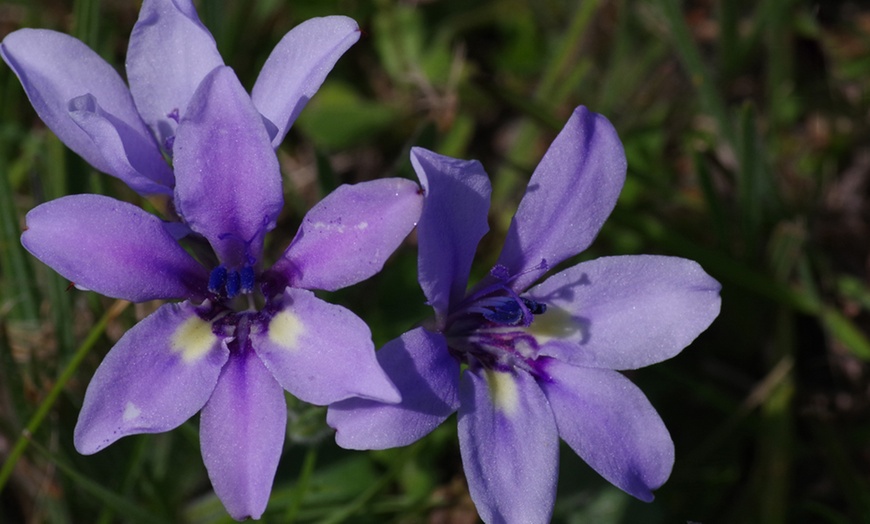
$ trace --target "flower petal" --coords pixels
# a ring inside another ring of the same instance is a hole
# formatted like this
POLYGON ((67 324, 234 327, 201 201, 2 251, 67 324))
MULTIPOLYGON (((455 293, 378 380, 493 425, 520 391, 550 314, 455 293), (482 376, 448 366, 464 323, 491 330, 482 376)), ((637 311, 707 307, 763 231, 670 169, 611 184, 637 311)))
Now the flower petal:
POLYGON ((179 212, 193 229, 207 238, 223 263, 233 269, 246 264, 245 256, 256 258, 260 255, 264 234, 275 227, 275 221, 283 205, 280 171, 276 155, 271 145, 261 118, 232 70, 221 66, 205 77, 193 97, 177 130, 174 161, 177 176, 176 203, 179 212))
POLYGON ((26 215, 26 229, 20 238, 24 247, 40 260, 66 278, 83 287, 111 297, 139 302, 156 299, 185 298, 200 298, 205 296, 208 273, 173 238, 158 218, 133 205, 104 196, 83 194, 68 196, 39 205, 26 215))
POLYGON ((471 496, 483 521, 489 523, 548 523, 553 510, 558 472, 558 440, 556 424, 551 410, 540 388, 529 374, 523 371, 509 372, 487 370, 465 371, 460 382, 461 405, 459 409, 458 429, 463 466, 467 479, 471 496))
POLYGON ((578 455, 607 480, 628 493, 646 502, 653 501, 652 490, 661 486, 669 477, 674 461, 674 449, 672 440, 660 417, 640 389, 617 371, 576 367, 551 359, 545 368, 551 380, 539 382, 554 413, 561 437, 578 455))
POLYGON ((411 161, 425 193, 425 202, 418 229, 419 252, 418 261, 418 279, 428 301, 439 316, 446 315, 450 305, 459 302, 464 296, 473 259, 479 242, 488 230, 487 218, 490 204, 491 187, 487 175, 479 162, 456 160, 418 147, 411 150, 411 161))
POLYGON ((614 207, 625 179, 626 161, 622 145, 613 127, 607 119, 582 107, 577 108, 563 129, 553 142, 533 174, 525 194, 513 219, 498 263, 506 267, 512 275, 524 273, 513 282, 514 289, 523 290, 545 273, 547 268, 583 251, 590 245, 614 207), (548 267, 538 267, 543 259, 548 267))
POLYGON ((212 395, 202 411, 200 422, 200 437, 203 459, 214 490, 231 516, 239 521, 249 517, 258 520, 266 508, 282 450, 286 428, 287 410, 283 391, 253 351, 249 349, 240 352, 236 346, 222 372, 212 395))
POLYGON ((417 222, 421 213, 422 201, 418 186, 411 181, 397 178, 388 178, 351 185, 342 185, 313 207, 306 215, 295 238, 271 271, 282 275, 283 279, 292 286, 308 289, 334 290, 346 287, 366 279, 381 270, 387 258, 395 251, 417 222))
POLYGON ((257 353, 282 387, 297 397, 312 404, 325 405, 355 396, 393 403, 401 401, 399 394, 377 363, 368 326, 358 317, 345 308, 320 300, 307 290, 287 288, 283 296, 283 303, 267 325, 255 326, 251 334, 252 343, 257 353))
POLYGON ((180 425, 202 408, 211 395, 229 353, 225 345, 212 333, 210 324, 200 318, 189 302, 178 304, 165 304, 125 333, 102 361, 88 387, 75 430, 74 440, 76 449, 83 454, 94 454, 125 435, 167 431, 180 425))
POLYGON ((172 172, 164 160, 154 139, 139 116, 129 91, 120 76, 111 66, 79 40, 67 35, 48 30, 21 29, 6 36, 0 46, 0 54, 18 77, 37 114, 61 141, 99 170, 119 178, 142 195, 163 193, 170 194, 173 181, 172 172))
POLYGON ((582 263, 557 274, 530 290, 528 294, 534 300, 548 304, 548 311, 536 317, 529 329, 544 346, 540 352, 577 365, 611 369, 635 369, 671 358, 688 345, 713 322, 720 310, 719 283, 704 272, 696 262, 682 258, 650 255, 606 257, 582 263))
POLYGON ((69 118, 84 131, 101 154, 101 159, 106 172, 124 181, 134 190, 143 195, 164 194, 171 194, 171 187, 174 183, 173 177, 165 161, 160 157, 155 156, 156 148, 152 147, 144 151, 137 143, 142 138, 125 123, 102 110, 93 94, 86 94, 71 100, 69 106, 69 118), (161 175, 159 183, 141 174, 151 172, 161 175))
POLYGON ((401 394, 402 400, 400 404, 386 404, 366 399, 352 398, 330 405, 327 414, 327 423, 337 430, 336 441, 339 446, 349 449, 384 449, 408 445, 427 435, 438 426, 459 407, 458 393, 459 363, 449 353, 443 336, 419 327, 386 344, 377 354, 377 360, 401 394))
POLYGON ((272 52, 263 67, 254 86, 251 96, 256 107, 276 128, 272 141, 273 146, 278 146, 310 98, 314 95, 338 60, 360 37, 360 29, 355 21, 342 15, 310 19, 297 26, 285 35, 272 52))
POLYGON ((128 47, 126 68, 131 92, 140 113, 162 144, 175 133, 179 115, 183 115, 193 94, 204 77, 223 62, 213 37, 200 21, 191 0, 144 0, 138 18, 131 34, 128 47))

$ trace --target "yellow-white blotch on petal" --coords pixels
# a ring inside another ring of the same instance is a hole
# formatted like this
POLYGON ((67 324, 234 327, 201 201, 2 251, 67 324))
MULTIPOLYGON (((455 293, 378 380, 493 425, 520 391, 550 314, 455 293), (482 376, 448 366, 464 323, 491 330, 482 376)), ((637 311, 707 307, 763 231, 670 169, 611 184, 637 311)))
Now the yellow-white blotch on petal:
POLYGON ((211 323, 207 322, 196 316, 192 316, 179 326, 172 337, 171 345, 173 352, 181 354, 182 360, 187 363, 192 363, 197 361, 207 354, 210 349, 214 347, 218 342, 218 337, 213 333, 211 323))

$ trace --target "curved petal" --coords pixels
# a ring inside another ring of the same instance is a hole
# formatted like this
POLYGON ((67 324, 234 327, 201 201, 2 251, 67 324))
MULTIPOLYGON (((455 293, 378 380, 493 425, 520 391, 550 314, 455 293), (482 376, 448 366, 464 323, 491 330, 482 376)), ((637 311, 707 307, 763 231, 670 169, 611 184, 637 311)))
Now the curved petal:
POLYGON ((263 67, 253 88, 251 96, 255 106, 276 128, 276 133, 272 138, 272 146, 278 146, 310 98, 314 95, 338 60, 360 37, 360 29, 355 21, 342 15, 310 19, 297 26, 285 35, 272 52, 263 67))
POLYGON ((139 302, 156 299, 187 298, 201 298, 205 296, 208 273, 173 238, 165 229, 161 220, 133 205, 104 196, 83 194, 68 196, 37 206, 26 215, 26 229, 20 238, 24 247, 40 260, 66 278, 83 287, 111 297, 139 302))
POLYGON ((545 368, 550 380, 539 382, 554 413, 561 438, 585 461, 607 480, 628 493, 646 502, 653 501, 652 490, 661 486, 669 477, 674 461, 674 449, 672 440, 660 417, 640 389, 617 371, 576 367, 551 359, 545 368))
POLYGON ((96 148, 100 151, 105 171, 124 181, 135 191, 143 195, 171 194, 171 188, 174 184, 173 176, 163 158, 152 154, 157 150, 153 147, 144 151, 138 143, 141 137, 125 123, 105 112, 90 93, 71 100, 69 106, 69 118, 85 132, 96 148), (141 173, 152 173, 158 175, 159 183, 141 173))
POLYGON ((101 363, 87 389, 74 434, 75 447, 81 454, 93 454, 126 435, 167 431, 180 425, 203 407, 211 395, 229 353, 225 345, 212 333, 210 324, 202 320, 190 304, 186 302, 179 304, 165 304, 125 333, 101 363))
POLYGON ((240 267, 259 257, 264 234, 275 227, 275 221, 283 205, 280 171, 276 155, 270 144, 262 119, 232 70, 221 66, 206 77, 194 95, 177 131, 174 159, 176 174, 176 207, 193 230, 207 238, 223 263, 232 268, 240 267))
POLYGON ((283 296, 283 303, 267 324, 256 326, 252 329, 251 339, 256 352, 281 386, 297 397, 312 404, 325 405, 355 396, 393 403, 400 402, 400 396, 377 363, 369 329, 361 319, 345 308, 325 302, 307 290, 287 288, 283 296))
POLYGON ((418 186, 411 181, 397 178, 388 178, 351 185, 342 185, 313 207, 306 215, 296 236, 271 271, 281 274, 291 286, 309 289, 337 290, 367 279, 381 270, 388 257, 395 251, 417 222, 421 213, 422 201, 418 186))
POLYGON ((579 264, 555 275, 529 291, 528 295, 536 301, 546 303, 549 310, 537 316, 529 329, 543 345, 541 353, 578 365, 611 369, 635 369, 674 357, 712 323, 720 311, 719 283, 711 277, 694 261, 675 257, 647 255, 631 256, 605 257, 579 264))
POLYGON ((327 423, 336 430, 336 441, 339 446, 349 449, 384 449, 411 444, 428 434, 438 426, 458 408, 459 363, 449 353, 443 336, 419 327, 390 342, 377 352, 378 361, 401 395, 402 401, 398 404, 386 404, 365 399, 353 398, 330 405, 327 414, 327 423))
POLYGON ((200 21, 190 0, 145 0, 142 4, 138 19, 131 33, 127 53, 126 69, 132 95, 140 114, 163 144, 175 133, 179 115, 183 115, 193 94, 204 77, 223 62, 212 36, 200 21))
POLYGON ((287 410, 283 391, 252 350, 235 347, 222 372, 212 395, 202 411, 200 422, 200 440, 203 459, 214 490, 231 516, 239 521, 249 517, 258 520, 266 508, 282 450, 286 428, 287 410))
POLYGON ((490 204, 491 187, 487 175, 479 162, 456 160, 418 147, 411 150, 411 161, 425 193, 425 202, 418 229, 419 254, 418 259, 418 278, 425 295, 439 317, 445 316, 449 310, 450 305, 459 302, 464 296, 473 259, 479 242, 488 230, 487 218, 490 204))
POLYGON ((607 119, 582 107, 577 108, 544 156, 532 176, 525 194, 513 219, 498 263, 506 267, 511 275, 521 274, 513 283, 514 290, 523 290, 545 273, 547 268, 583 251, 590 245, 614 207, 625 179, 627 165, 623 148, 614 128, 607 119), (543 259, 547 266, 539 268, 543 259))
POLYGON ((554 503, 558 470, 558 440, 556 424, 551 410, 540 388, 529 374, 523 371, 509 372, 486 370, 466 371, 461 378, 458 429, 462 461, 471 496, 482 519, 489 524, 504 523, 546 523, 550 521, 554 503))
POLYGON ((82 42, 68 35, 48 30, 22 29, 5 36, 0 47, 0 54, 18 77, 36 112, 49 128, 69 147, 97 169, 119 178, 143 195, 162 193, 170 194, 173 181, 172 173, 162 156, 157 144, 138 114, 129 91, 118 73, 106 62, 82 42), (89 115, 99 119, 100 131, 95 133, 92 125, 82 125, 81 119, 89 115), (117 159, 126 159, 127 166, 119 169, 117 159))

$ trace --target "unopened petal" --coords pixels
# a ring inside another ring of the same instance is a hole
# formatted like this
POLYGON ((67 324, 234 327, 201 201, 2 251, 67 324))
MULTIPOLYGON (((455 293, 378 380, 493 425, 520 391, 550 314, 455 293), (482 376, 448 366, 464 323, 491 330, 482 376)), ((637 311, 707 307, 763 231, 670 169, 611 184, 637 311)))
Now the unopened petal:
POLYGON ((418 221, 423 199, 418 186, 411 181, 397 178, 388 178, 351 185, 342 185, 322 200, 307 213, 296 236, 272 271, 281 274, 284 280, 294 286, 309 289, 335 290, 346 287, 366 279, 380 271, 388 257, 396 250, 418 221))
POLYGON ((464 372, 460 385, 461 405, 459 411, 458 428, 462 461, 471 496, 483 521, 489 524, 528 523, 549 523, 553 508, 558 474, 558 436, 553 414, 540 388, 529 374, 523 371, 498 371, 480 370, 464 372))
POLYGON ((253 106, 248 95, 230 68, 221 67, 208 74, 197 90, 177 130, 174 159, 177 180, 176 189, 176 203, 178 210, 193 230, 207 238, 223 263, 233 269, 244 266, 247 256, 257 258, 260 253, 264 234, 275 227, 275 221, 283 205, 280 171, 276 154, 272 148, 260 115, 253 106))
POLYGON ((163 432, 177 427, 201 409, 211 395, 228 355, 227 347, 212 333, 210 324, 199 317, 188 302, 180 304, 166 304, 129 330, 108 353, 98 368, 88 387, 75 430, 75 447, 81 454, 93 454, 124 436, 133 434, 163 432))
POLYGON ((445 315, 451 304, 456 304, 464 296, 473 259, 479 242, 488 230, 487 216, 489 211, 491 188, 489 180, 480 163, 476 161, 465 161, 443 156, 421 148, 412 148, 411 161, 425 191, 425 202, 418 229, 419 254, 418 269, 419 282, 430 304, 440 316, 445 315))
POLYGON ((652 490, 661 486, 669 477, 674 461, 674 449, 672 440, 660 417, 642 392, 626 378, 616 371, 571 366, 554 359, 545 367, 550 380, 540 382, 555 416, 561 438, 585 461, 607 480, 628 493, 646 502, 653 501, 652 490))
POLYGON ((162 143, 175 133, 179 115, 183 115, 194 92, 208 73, 224 64, 213 37, 200 21, 190 0, 144 0, 136 23, 131 34, 128 46, 126 68, 131 92, 140 113, 162 143))
POLYGON ((511 275, 523 274, 512 283, 515 290, 522 290, 539 278, 550 267, 585 250, 595 238, 604 222, 614 208, 626 176, 626 161, 623 148, 614 128, 606 118, 579 106, 553 142, 530 179, 527 190, 513 219, 498 263, 506 267, 511 275))
POLYGON ((283 446, 287 414, 283 391, 253 351, 234 348, 210 399, 202 411, 200 422, 200 440, 203 459, 214 490, 231 516, 239 521, 249 517, 259 519, 266 508, 283 446))
POLYGON ((204 297, 208 276, 204 268, 189 255, 166 230, 161 220, 133 205, 104 196, 83 194, 68 196, 39 205, 26 215, 26 229, 21 238, 23 246, 44 263, 77 285, 111 297, 138 302, 159 299, 204 297))
POLYGON ((163 193, 170 194, 173 181, 172 173, 162 156, 156 142, 140 117, 127 87, 116 71, 97 54, 80 41, 68 35, 48 30, 36 29, 21 29, 6 36, 0 46, 0 54, 17 75, 36 112, 49 128, 69 147, 97 169, 119 178, 143 195, 163 193), (100 118, 100 131, 94 131, 94 124, 87 122, 83 125, 76 113, 84 111, 100 118), (119 169, 119 158, 122 164, 128 164, 119 169))
POLYGON ((252 331, 251 338, 255 350, 281 386, 300 399, 313 404, 324 405, 357 396, 385 402, 395 403, 400 400, 399 394, 377 363, 369 329, 361 319, 345 308, 320 300, 307 290, 287 288, 282 298, 283 302, 277 313, 265 324, 252 331))
POLYGON ((675 257, 647 255, 605 257, 579 264, 555 275, 528 291, 531 298, 548 306, 547 312, 537 316, 529 329, 544 346, 541 352, 569 362, 585 366, 613 369, 635 369, 671 358, 688 345, 713 322, 720 310, 719 283, 711 277, 694 261, 675 257))
POLYGON ((449 354, 444 337, 420 327, 408 332, 388 343, 377 352, 378 362, 401 394, 402 400, 397 404, 387 404, 365 399, 354 398, 331 404, 327 413, 327 423, 336 430, 336 442, 342 447, 350 449, 384 449, 411 444, 428 434, 437 427, 458 408, 459 362, 449 354))
POLYGON ((315 94, 337 61, 360 37, 360 30, 355 21, 342 15, 310 19, 297 26, 285 35, 272 52, 263 67, 252 91, 252 99, 257 108, 275 127, 272 143, 276 147, 280 144, 287 132, 311 97, 315 94))

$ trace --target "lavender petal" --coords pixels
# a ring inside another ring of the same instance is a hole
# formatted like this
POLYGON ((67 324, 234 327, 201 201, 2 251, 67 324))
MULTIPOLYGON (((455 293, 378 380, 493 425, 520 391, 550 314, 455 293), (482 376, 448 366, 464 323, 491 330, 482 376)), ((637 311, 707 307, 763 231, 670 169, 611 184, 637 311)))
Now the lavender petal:
POLYGON ((327 423, 337 430, 336 441, 339 446, 349 449, 384 449, 411 444, 428 434, 438 426, 458 408, 459 362, 449 354, 444 337, 420 327, 408 332, 388 343, 376 353, 378 361, 401 395, 402 401, 398 404, 386 404, 366 399, 354 398, 341 401, 330 405, 327 415, 327 423))

